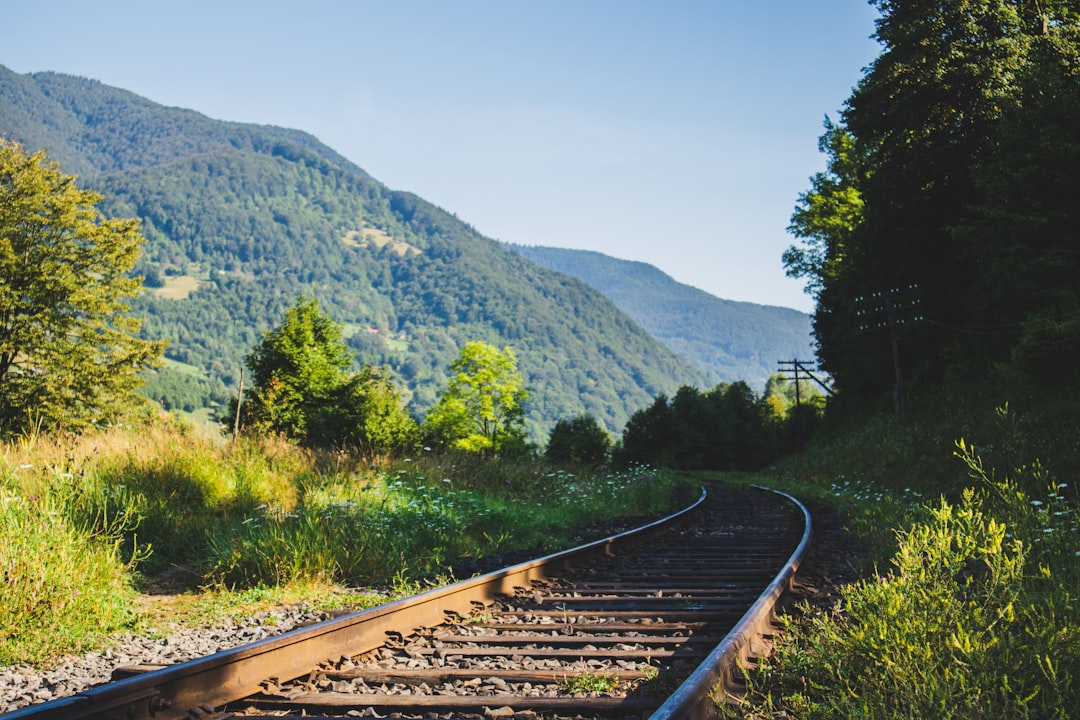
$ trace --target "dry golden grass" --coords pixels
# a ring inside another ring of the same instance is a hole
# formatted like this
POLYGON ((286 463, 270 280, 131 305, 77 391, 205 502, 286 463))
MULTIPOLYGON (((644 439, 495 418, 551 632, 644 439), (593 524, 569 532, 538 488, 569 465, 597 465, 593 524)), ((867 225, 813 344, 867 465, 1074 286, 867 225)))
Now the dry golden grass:
POLYGON ((168 299, 179 300, 186 299, 196 290, 200 287, 202 281, 196 277, 185 275, 168 277, 165 280, 165 286, 154 290, 158 296, 168 299))
POLYGON ((342 239, 344 243, 353 247, 365 247, 374 246, 377 250, 389 245, 392 251, 400 256, 420 254, 420 250, 414 246, 402 240, 396 239, 378 228, 365 226, 360 230, 348 231, 342 239))

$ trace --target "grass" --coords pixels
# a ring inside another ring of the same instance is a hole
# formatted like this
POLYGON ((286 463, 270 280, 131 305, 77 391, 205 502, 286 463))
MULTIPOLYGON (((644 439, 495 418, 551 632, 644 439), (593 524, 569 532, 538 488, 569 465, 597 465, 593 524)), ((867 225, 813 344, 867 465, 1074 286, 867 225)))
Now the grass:
POLYGON ((30 469, 23 463, 7 470, 5 481, 0 487, 0 566, 5 581, 0 586, 0 664, 42 660, 56 647, 77 650, 102 638, 107 633, 129 626, 134 620, 132 605, 135 594, 131 571, 141 556, 125 556, 120 549, 123 533, 130 528, 122 515, 90 525, 74 521, 67 511, 72 502, 70 484, 62 481, 35 494, 16 493, 11 487, 18 472, 30 469))
POLYGON ((623 473, 578 474, 534 464, 486 461, 466 455, 384 459, 370 464, 341 453, 312 453, 275 440, 220 441, 175 421, 160 420, 135 427, 119 427, 78 437, 29 437, 0 447, 0 563, 6 582, 0 586, 0 663, 46 662, 67 652, 95 647, 116 630, 153 626, 167 615, 195 623, 235 607, 243 611, 282 602, 312 602, 320 594, 352 607, 412 593, 449 580, 452 565, 505 550, 551 551, 581 542, 581 528, 616 517, 656 515, 687 495, 683 480, 642 467, 623 473), (158 588, 177 576, 187 580, 162 601, 139 596, 138 589, 158 588))
POLYGON ((1075 490, 1037 460, 1021 460, 1029 446, 1023 421, 1001 408, 992 420, 975 428, 975 436, 990 438, 987 455, 1007 464, 991 466, 968 440, 952 441, 948 467, 929 467, 922 458, 935 443, 918 442, 910 425, 893 434, 868 424, 865 437, 846 436, 835 465, 842 471, 831 478, 815 471, 814 464, 837 450, 819 446, 817 459, 804 458, 779 470, 770 480, 798 494, 829 500, 846 513, 851 529, 872 540, 881 557, 874 574, 843 588, 836 606, 818 610, 805 605, 788 617, 774 656, 746 672, 749 691, 739 705, 718 708, 727 717, 871 718, 929 717, 996 718, 1067 718, 1080 703, 1080 564, 1080 521, 1075 490))
POLYGON ((618 676, 613 673, 600 670, 593 670, 589 668, 585 668, 578 672, 561 680, 558 684, 561 693, 573 695, 589 695, 613 692, 619 685, 618 676))
POLYGON ((170 276, 165 278, 165 286, 154 290, 155 294, 163 298, 177 300, 187 299, 191 294, 199 288, 202 282, 199 278, 182 274, 181 276, 170 276))
POLYGON ((498 464, 482 469, 466 457, 458 457, 464 468, 443 458, 408 459, 387 468, 327 476, 312 476, 300 487, 300 500, 290 508, 261 505, 249 516, 221 525, 210 539, 210 576, 223 585, 280 584, 303 578, 354 584, 371 583, 390 576, 426 577, 458 559, 491 555, 501 550, 537 547, 547 551, 573 544, 575 529, 610 515, 610 507, 632 509, 636 513, 654 513, 671 504, 670 483, 666 492, 654 473, 644 470, 588 478, 561 471, 538 469, 533 465, 498 464))

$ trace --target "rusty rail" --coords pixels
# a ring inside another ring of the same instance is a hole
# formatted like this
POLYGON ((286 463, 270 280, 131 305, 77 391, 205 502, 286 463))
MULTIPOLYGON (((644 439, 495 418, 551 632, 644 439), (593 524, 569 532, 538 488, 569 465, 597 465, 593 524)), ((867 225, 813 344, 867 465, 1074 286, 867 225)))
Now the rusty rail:
POLYGON ((797 547, 781 570, 743 617, 699 667, 669 698, 657 711, 650 716, 650 720, 700 720, 717 716, 712 697, 715 688, 724 682, 728 673, 732 672, 738 659, 745 654, 754 638, 766 630, 774 618, 777 603, 790 586, 809 546, 812 532, 812 520, 808 509, 798 500, 789 494, 767 488, 755 486, 782 496, 798 507, 804 517, 804 531, 797 547))
MULTIPOLYGON (((357 656, 385 645, 387 636, 438 625, 450 616, 466 616, 479 604, 487 604, 559 572, 612 553, 615 547, 636 543, 687 519, 707 499, 704 491, 695 503, 658 521, 624 533, 364 611, 342 616, 248 645, 89 689, 77 695, 27 707, 1 716, 2 720, 189 720, 216 716, 219 708, 260 693, 270 678, 280 684, 310 674, 315 667, 343 656, 357 656)), ((749 610, 699 667, 651 717, 656 718, 702 718, 712 712, 711 692, 749 642, 754 633, 769 622, 777 600, 790 583, 809 542, 810 522, 808 510, 790 496, 780 492, 804 513, 804 529, 800 543, 779 574, 749 610)))

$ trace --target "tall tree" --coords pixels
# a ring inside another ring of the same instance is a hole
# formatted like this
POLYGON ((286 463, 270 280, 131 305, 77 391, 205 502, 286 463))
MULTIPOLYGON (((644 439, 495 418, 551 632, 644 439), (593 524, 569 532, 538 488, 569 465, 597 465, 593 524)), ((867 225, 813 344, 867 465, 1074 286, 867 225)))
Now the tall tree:
MULTIPOLYGON (((851 301, 917 285, 921 315, 947 325, 971 325, 982 316, 974 289, 978 273, 963 242, 951 231, 960 223, 966 208, 980 198, 973 176, 973 164, 995 141, 1002 114, 1016 103, 1016 79, 1028 43, 1015 0, 876 0, 881 13, 875 35, 884 48, 850 98, 842 117, 856 140, 856 151, 869 162, 860 190, 864 203, 863 220, 849 246, 851 301)), ((948 369, 943 355, 966 344, 966 339, 940 331, 941 324, 906 327, 902 343, 903 374, 933 384, 943 380, 948 369)), ((866 363, 865 386, 893 386, 891 335, 878 335, 876 345, 860 344, 858 354, 878 361, 866 363)))
POLYGON ((1074 303, 1070 289, 1077 269, 1075 242, 1075 172, 1078 81, 1077 44, 1080 22, 1076 1, 984 0, 872 0, 881 12, 876 35, 883 49, 849 99, 837 127, 828 126, 821 145, 830 155, 829 173, 812 178, 812 190, 801 197, 790 229, 804 242, 784 255, 789 274, 805 277, 818 302, 814 323, 822 364, 848 398, 881 396, 903 375, 915 381, 906 388, 932 388, 963 375, 986 376, 1015 350, 1019 327, 1048 329, 1047 317, 1055 340, 1045 344, 1045 332, 1026 347, 1074 347, 1080 335, 1060 325, 1074 303), (898 329, 892 290, 914 286, 920 321, 898 329), (874 334, 875 324, 890 328, 874 334))
MULTIPOLYGON (((954 234, 968 245, 973 264, 981 269, 977 291, 995 325, 984 337, 983 344, 1000 350, 993 355, 1000 360, 1011 349, 1016 372, 1009 375, 1010 383, 1020 380, 1036 389, 1044 387, 1047 376, 1072 388, 1080 384, 1080 370, 1061 360, 1080 350, 1080 291, 1075 280, 1080 273, 1080 174, 1076 173, 1080 163, 1080 18, 1075 11, 1052 15, 1031 13, 1035 8, 1026 6, 1025 25, 1034 33, 1023 69, 1017 77, 1018 100, 1004 112, 998 141, 977 159, 973 178, 982 195, 954 234)), ((1046 8, 1048 3, 1031 3, 1046 8)))
POLYGON ((522 442, 525 405, 528 395, 512 348, 506 347, 501 350, 485 343, 475 341, 466 343, 457 359, 450 365, 451 377, 437 404, 428 415, 425 426, 432 440, 446 446, 495 456, 505 444, 522 442))
POLYGON ((138 339, 140 320, 129 315, 126 301, 141 290, 141 279, 129 276, 144 242, 137 219, 106 219, 96 207, 103 196, 81 188, 41 151, 27 155, 19 145, 0 140, 0 434, 18 433, 33 427, 79 429, 114 418, 142 400, 135 392, 141 382, 137 370, 158 363, 165 344, 138 339))

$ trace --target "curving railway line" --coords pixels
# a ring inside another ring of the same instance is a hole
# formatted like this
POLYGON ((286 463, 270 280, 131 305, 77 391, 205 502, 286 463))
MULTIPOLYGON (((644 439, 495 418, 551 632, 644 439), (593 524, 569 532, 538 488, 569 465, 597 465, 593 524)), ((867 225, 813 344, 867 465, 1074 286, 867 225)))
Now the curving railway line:
POLYGON ((248 645, 172 666, 125 668, 117 680, 73 696, 7 713, 1 720, 221 720, 228 718, 323 716, 337 717, 498 718, 701 718, 713 714, 712 694, 739 655, 770 620, 774 605, 789 586, 810 540, 810 514, 795 498, 766 489, 725 489, 703 494, 692 506, 659 521, 581 547, 520 564, 376 608, 339 617, 248 645))

